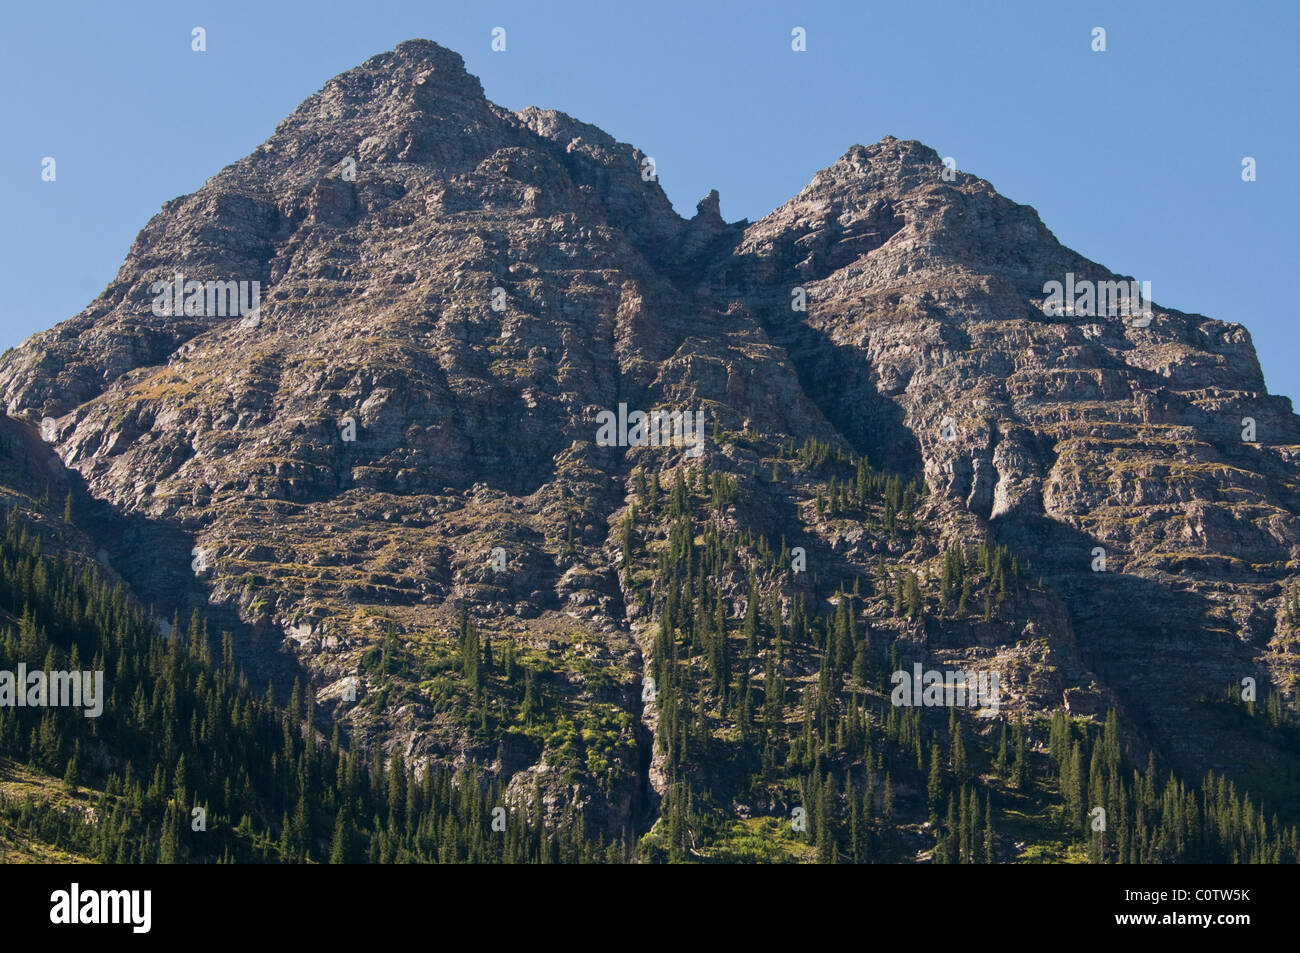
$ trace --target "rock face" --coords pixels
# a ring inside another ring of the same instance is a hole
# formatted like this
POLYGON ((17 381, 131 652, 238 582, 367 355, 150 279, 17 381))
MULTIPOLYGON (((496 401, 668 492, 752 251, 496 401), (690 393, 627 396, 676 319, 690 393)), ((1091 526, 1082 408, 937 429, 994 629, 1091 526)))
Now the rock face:
POLYGON ((649 618, 620 576, 618 531, 637 465, 728 473, 740 483, 731 525, 804 545, 820 582, 798 582, 815 599, 838 581, 906 563, 924 574, 944 546, 992 539, 1013 549, 1043 580, 1044 590, 1002 623, 894 620, 883 598, 867 608, 874 630, 1020 672, 1005 706, 1096 713, 1115 703, 1175 765, 1234 772, 1259 753, 1215 741, 1191 713, 1197 698, 1254 676, 1293 694, 1295 635, 1282 619, 1282 595, 1300 573, 1300 423, 1285 398, 1268 395, 1245 327, 1153 306, 1150 320, 1043 311, 1047 281, 1128 281, 1060 245, 1036 215, 912 141, 855 146, 782 207, 755 224, 723 222, 714 191, 690 221, 677 216, 637 150, 557 111, 495 107, 454 52, 414 40, 335 78, 282 122, 266 144, 160 211, 140 232, 114 282, 82 313, 24 342, 0 363, 4 411, 32 437, 44 423, 49 445, 92 502, 94 531, 114 569, 163 614, 199 605, 235 631, 248 662, 283 681, 301 674, 349 732, 412 759, 478 760, 527 787, 560 771, 549 749, 480 745, 427 677, 394 694, 362 662, 390 625, 410 647, 448 637, 463 606, 492 637, 555 662, 555 695, 578 709, 607 712, 620 781, 603 786, 582 775, 553 789, 614 831, 645 809, 651 766, 639 692, 649 618), (816 512, 811 484, 766 482, 779 446, 814 438, 926 483, 914 537, 903 546, 816 512), (599 445, 597 414, 620 407, 704 412, 702 448, 599 445), (191 281, 259 283, 256 314, 191 313, 157 313, 155 285, 191 281))

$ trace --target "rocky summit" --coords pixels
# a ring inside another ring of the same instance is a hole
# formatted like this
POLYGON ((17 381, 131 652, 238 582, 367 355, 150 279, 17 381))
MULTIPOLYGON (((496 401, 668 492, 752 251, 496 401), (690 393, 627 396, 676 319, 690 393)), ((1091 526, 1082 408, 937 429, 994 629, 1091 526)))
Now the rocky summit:
MULTIPOLYGON (((314 697, 317 729, 390 763, 480 772, 536 817, 582 816, 586 831, 609 839, 676 838, 699 858, 809 801, 808 783, 868 792, 865 824, 896 824, 882 857, 931 859, 922 745, 899 730, 890 673, 919 666, 997 674, 997 706, 921 713, 918 730, 947 744, 952 724, 991 754, 967 781, 1013 798, 991 753, 1009 726, 1025 732, 1030 761, 1055 712, 1080 739, 1117 717, 1128 758, 1197 785, 1210 773, 1286 820, 1300 754, 1234 702, 1294 704, 1300 603, 1300 422, 1286 398, 1269 395, 1246 327, 1147 303, 1137 314, 1100 307, 1134 282, 1063 247, 1036 214, 912 140, 853 146, 761 221, 724 222, 713 191, 689 220, 676 214, 643 152, 558 111, 496 107, 455 52, 415 39, 334 78, 297 108, 262 146, 155 214, 138 235, 114 281, 84 311, 8 352, 0 363, 7 459, 5 505, 53 534, 46 546, 92 557, 168 630, 195 609, 222 631, 254 685, 314 697), (52 479, 56 505, 70 492, 69 523, 43 516, 36 500, 52 479), (1047 307, 1052 281, 1090 292, 1047 307)), ((1022 846, 1005 837, 988 853, 1013 860, 1022 846)))

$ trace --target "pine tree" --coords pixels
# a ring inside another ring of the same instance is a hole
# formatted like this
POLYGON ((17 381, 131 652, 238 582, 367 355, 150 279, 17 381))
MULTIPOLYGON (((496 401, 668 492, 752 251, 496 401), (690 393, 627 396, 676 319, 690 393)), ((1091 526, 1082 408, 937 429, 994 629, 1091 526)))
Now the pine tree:
POLYGON ((818 811, 816 836, 817 862, 821 864, 833 864, 837 862, 837 854, 835 832, 836 826, 834 813, 835 793, 833 776, 828 776, 821 785, 818 794, 818 811))
POLYGON ((1012 768, 1010 784, 1013 790, 1024 790, 1027 769, 1023 722, 1018 719, 1014 734, 1014 741, 1015 753, 1012 768))
POLYGON ((982 852, 982 863, 991 864, 996 862, 996 839, 991 808, 991 793, 986 793, 983 831, 982 852))
POLYGON ((914 618, 922 614, 924 607, 923 599, 919 587, 918 578, 914 572, 907 571, 905 575, 905 587, 903 601, 906 618, 914 618))
POLYGON ((79 739, 75 744, 73 754, 68 760, 63 779, 64 784, 75 790, 78 784, 79 776, 79 758, 81 751, 81 745, 79 739))
POLYGON ((340 811, 337 817, 331 844, 329 859, 329 864, 347 864, 350 859, 349 832, 344 812, 340 811))
POLYGON ((950 796, 948 800, 948 807, 944 829, 946 834, 944 846, 944 862, 951 864, 961 863, 960 844, 960 825, 956 802, 961 799, 961 795, 958 791, 955 796, 950 796))
POLYGON ((161 833, 158 850, 157 864, 175 864, 177 859, 177 820, 174 806, 169 804, 163 817, 161 833))
POLYGON ((958 722, 952 732, 952 738, 950 759, 953 774, 958 784, 964 784, 969 778, 967 758, 963 737, 963 730, 958 722))
POLYGON ((927 789, 928 805, 931 824, 937 826, 939 819, 939 807, 943 792, 943 776, 941 760, 941 750, 937 742, 931 744, 930 761, 930 768, 927 789))

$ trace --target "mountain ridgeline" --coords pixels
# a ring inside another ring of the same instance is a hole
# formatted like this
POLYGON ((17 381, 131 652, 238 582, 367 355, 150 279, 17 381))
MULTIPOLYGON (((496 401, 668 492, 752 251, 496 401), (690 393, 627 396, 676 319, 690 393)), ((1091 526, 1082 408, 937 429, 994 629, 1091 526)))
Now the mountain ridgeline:
POLYGON ((1062 247, 1035 214, 915 141, 855 145, 790 201, 755 223, 723 221, 713 192, 689 220, 675 214, 646 155, 561 112, 494 106, 454 52, 417 39, 336 77, 298 107, 256 151, 164 207, 140 232, 115 280, 82 312, 0 358, 1 668, 103 668, 108 678, 105 714, 0 707, 0 849, 28 859, 303 861, 1242 862, 1296 860, 1300 766, 1295 687, 1300 629, 1300 418, 1266 387, 1246 328, 1146 301, 1130 315, 1132 281, 1062 247), (974 704, 898 690, 899 672, 959 672, 982 687, 974 704))

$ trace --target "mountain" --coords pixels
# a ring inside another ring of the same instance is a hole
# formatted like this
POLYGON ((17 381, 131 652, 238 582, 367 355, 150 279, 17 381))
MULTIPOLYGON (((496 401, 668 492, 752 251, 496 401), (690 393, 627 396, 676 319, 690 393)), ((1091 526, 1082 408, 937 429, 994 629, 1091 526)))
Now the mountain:
POLYGON ((922 736, 989 746, 1012 724, 1045 741, 1054 711, 1069 712, 1066 745, 1098 733, 1112 710, 1123 719, 1126 756, 1197 784, 1210 771, 1290 820, 1300 749, 1226 696, 1254 678, 1261 703, 1293 707, 1300 579, 1300 423, 1288 400, 1268 393, 1246 328, 1146 302, 1149 317, 1090 316, 1086 302, 1051 314, 1047 284, 1131 282, 1061 245, 1036 215, 914 141, 854 145, 791 200, 756 223, 723 221, 714 191, 690 220, 677 216, 640 151, 555 110, 498 108, 451 50, 417 39, 337 77, 299 106, 256 151, 161 209, 138 235, 114 281, 81 313, 7 352, 0 364, 6 428, 72 492, 79 545, 162 619, 200 609, 252 674, 284 697, 298 678, 351 744, 417 765, 481 766, 512 802, 581 814, 589 831, 629 839, 682 818, 784 815, 819 792, 898 778, 899 811, 917 822, 895 857, 924 854, 923 797, 902 774, 923 767, 922 736), (831 744, 836 727, 894 732, 889 675, 913 662, 999 675, 999 716, 928 714, 915 733, 916 766, 883 771, 867 751, 831 744), (703 414, 699 441, 611 447, 601 426, 621 409, 703 414), (214 283, 243 282, 245 308, 213 308, 214 283), (198 314, 165 303, 176 281, 198 314), (698 798, 682 809, 675 784, 698 798))

